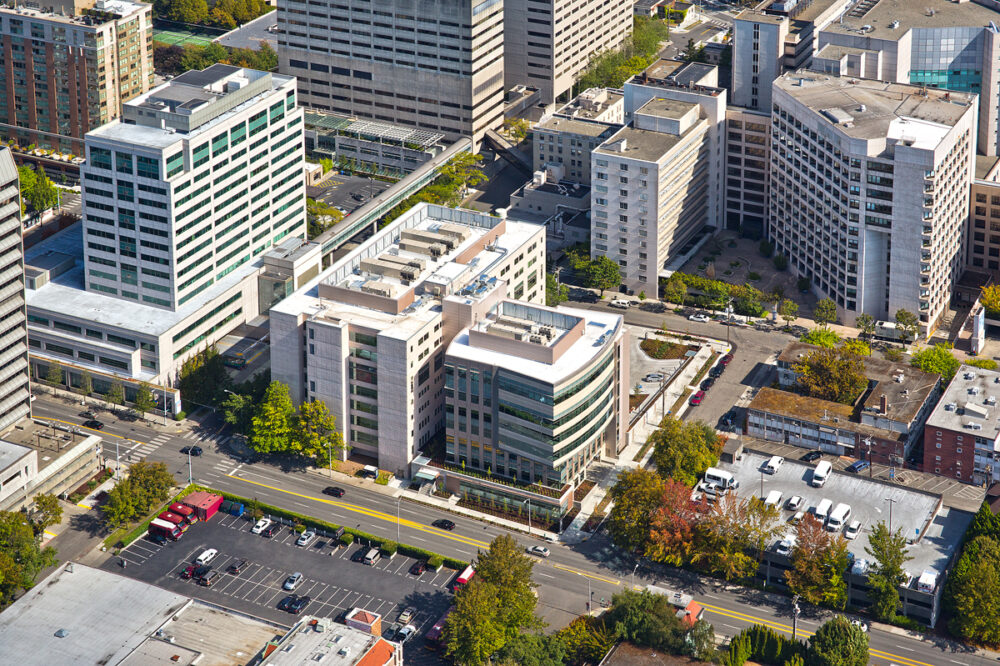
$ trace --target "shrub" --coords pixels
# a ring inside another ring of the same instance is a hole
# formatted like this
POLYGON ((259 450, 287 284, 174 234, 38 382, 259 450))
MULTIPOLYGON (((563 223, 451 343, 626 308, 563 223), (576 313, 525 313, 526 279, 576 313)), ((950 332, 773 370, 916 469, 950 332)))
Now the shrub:
POLYGON ((294 526, 294 531, 299 534, 301 534, 305 532, 307 528, 305 524, 304 524, 299 523, 294 526))
POLYGON ((902 350, 896 347, 890 347, 885 350, 884 355, 886 359, 895 362, 902 362, 904 354, 902 350))
POLYGON ((783 254, 778 254, 773 257, 773 263, 776 269, 780 271, 785 271, 788 267, 788 258, 783 254))
POLYGON ((750 281, 760 281, 762 276, 759 273, 755 272, 749 272, 747 278, 750 281))
POLYGON ((436 555, 434 555, 427 560, 427 564, 429 568, 435 569, 439 569, 443 564, 443 557, 436 555))
POLYGON ((375 481, 376 484, 385 486, 388 485, 390 479, 392 475, 388 472, 383 471, 379 471, 378 475, 375 481))
POLYGON ((382 544, 381 549, 383 555, 391 557, 397 553, 398 549, 398 544, 393 541, 387 541, 382 544))
POLYGON ((340 542, 345 546, 349 546, 353 544, 355 538, 353 534, 345 532, 340 538, 340 542))
POLYGON ((177 413, 174 416, 175 421, 183 421, 186 417, 186 413, 185 411, 181 411, 177 413))
POLYGON ((774 248, 772 244, 767 240, 765 239, 760 241, 758 248, 761 255, 765 257, 769 257, 773 254, 774 248))

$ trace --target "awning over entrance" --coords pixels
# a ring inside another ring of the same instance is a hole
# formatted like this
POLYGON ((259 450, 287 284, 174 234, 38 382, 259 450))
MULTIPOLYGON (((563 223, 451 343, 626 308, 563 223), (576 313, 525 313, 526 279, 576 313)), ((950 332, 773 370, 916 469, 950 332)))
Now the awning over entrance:
POLYGON ((416 473, 414 480, 424 483, 429 482, 433 482, 437 480, 439 476, 438 472, 431 470, 425 468, 416 473))

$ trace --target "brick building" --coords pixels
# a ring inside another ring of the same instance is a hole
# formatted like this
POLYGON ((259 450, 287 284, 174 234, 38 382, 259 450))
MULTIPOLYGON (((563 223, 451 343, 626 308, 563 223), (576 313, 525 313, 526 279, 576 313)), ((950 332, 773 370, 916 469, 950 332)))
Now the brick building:
POLYGON ((1000 372, 962 365, 924 426, 924 470, 976 485, 987 484, 1000 480, 1000 411, 997 404, 1000 399, 1000 372))

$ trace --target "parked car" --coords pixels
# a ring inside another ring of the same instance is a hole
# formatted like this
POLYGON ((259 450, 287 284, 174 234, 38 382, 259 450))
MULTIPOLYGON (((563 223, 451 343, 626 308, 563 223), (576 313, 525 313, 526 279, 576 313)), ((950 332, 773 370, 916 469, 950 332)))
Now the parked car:
POLYGON ((239 574, 248 566, 249 562, 245 558, 241 558, 233 563, 228 567, 228 571, 233 574, 239 574))
POLYGON ((164 535, 157 533, 149 533, 147 536, 150 541, 159 545, 165 545, 168 540, 164 535))
POLYGON ((529 554, 544 558, 550 557, 550 552, 548 548, 538 545, 527 547, 526 552, 529 554))
POLYGON ((727 366, 731 363, 734 358, 733 354, 730 353, 723 356, 719 361, 722 366, 727 366))
POLYGON ((203 551, 196 559, 194 563, 198 565, 202 565, 207 564, 213 560, 217 556, 218 552, 215 548, 210 548, 203 551))
POLYGON ((804 501, 803 497, 796 495, 790 498, 787 502, 785 508, 790 511, 798 511, 801 507, 804 501))
POLYGON ((723 366, 717 365, 712 367, 709 371, 709 377, 718 379, 717 378, 723 374, 725 367, 723 366))
POLYGON ((800 460, 807 462, 812 462, 822 458, 823 453, 818 450, 811 450, 801 456, 800 460))
POLYGON ((273 521, 267 518, 263 518, 259 519, 250 531, 254 534, 260 534, 272 525, 273 521))
POLYGON ((713 386, 717 379, 713 377, 708 377, 701 382, 700 389, 703 391, 707 391, 713 386))
POLYGON ((858 460, 846 468, 848 472, 855 473, 860 473, 870 468, 870 462, 863 460, 858 460))
POLYGON ((407 607, 398 615, 398 622, 402 624, 406 624, 410 622, 417 610, 413 607, 407 607))
POLYGON ((617 308, 622 309, 628 309, 631 305, 630 301, 625 299, 616 299, 609 302, 609 306, 617 308))
POLYGON ((315 531, 311 530, 305 530, 296 541, 296 546, 308 546, 317 536, 315 531))
POLYGON ((298 599, 298 595, 293 594, 285 597, 280 601, 277 609, 287 611, 290 605, 294 603, 298 599))
POLYGON ((703 323, 707 323, 711 321, 710 317, 704 314, 697 313, 688 316, 688 320, 703 323))
POLYGON ((294 614, 299 614, 307 607, 311 600, 311 597, 307 596, 300 596, 290 603, 287 610, 294 614))
POLYGON ((455 529, 455 525, 452 521, 445 519, 439 519, 432 522, 432 526, 441 529, 451 531, 455 529))
POLYGON ((409 571, 410 574, 418 576, 422 575, 427 569, 427 564, 422 560, 417 560, 411 567, 409 571))
POLYGON ((662 373, 656 372, 654 373, 649 373, 644 377, 643 381, 650 382, 662 382, 666 376, 662 373))
POLYGON ((395 641, 399 643, 404 643, 412 637, 416 633, 416 629, 412 624, 408 624, 400 628, 395 637, 395 641))
POLYGON ((336 497, 344 497, 345 492, 342 488, 338 487, 326 487, 322 492, 326 495, 336 497))
POLYGON ((805 514, 805 510, 799 510, 790 518, 789 522, 794 525, 797 525, 804 518, 805 514))
POLYGON ((262 531, 261 535, 266 538, 272 538, 281 532, 282 529, 280 525, 275 524, 268 527, 262 531))
POLYGON ((211 587, 219 579, 221 574, 217 571, 213 571, 200 578, 199 582, 202 586, 211 587))
POLYGON ((794 546, 794 537, 788 536, 777 543, 775 547, 775 552, 780 555, 789 556, 794 546))
POLYGON ((181 571, 180 576, 184 579, 189 579, 193 578, 195 570, 198 568, 197 566, 192 564, 193 565, 188 565, 181 571))
POLYGON ((865 622, 859 619, 850 620, 851 624, 859 628, 862 632, 867 633, 869 629, 869 625, 865 622))
POLYGON ((692 395, 689 401, 690 405, 695 406, 700 405, 705 395, 705 392, 701 390, 692 395))
POLYGON ((844 535, 846 539, 853 539, 857 538, 861 530, 861 525, 860 521, 856 520, 850 523, 846 529, 844 535))
POLYGON ((101 430, 104 426, 103 422, 93 419, 84 422, 83 425, 85 427, 96 430, 101 430))
POLYGON ((301 583, 304 578, 303 574, 300 572, 295 572, 287 577, 283 585, 283 589, 290 591, 294 591, 301 583))
POLYGON ((198 566, 194 569, 192 577, 196 579, 200 579, 204 577, 210 573, 212 569, 211 565, 202 565, 198 566))

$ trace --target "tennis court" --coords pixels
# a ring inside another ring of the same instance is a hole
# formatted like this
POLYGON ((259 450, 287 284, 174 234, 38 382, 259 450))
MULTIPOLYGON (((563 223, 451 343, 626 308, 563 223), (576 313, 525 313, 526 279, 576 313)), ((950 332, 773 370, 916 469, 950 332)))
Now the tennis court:
POLYGON ((164 44, 183 46, 188 45, 205 46, 212 43, 212 37, 174 30, 153 29, 153 40, 164 44))

